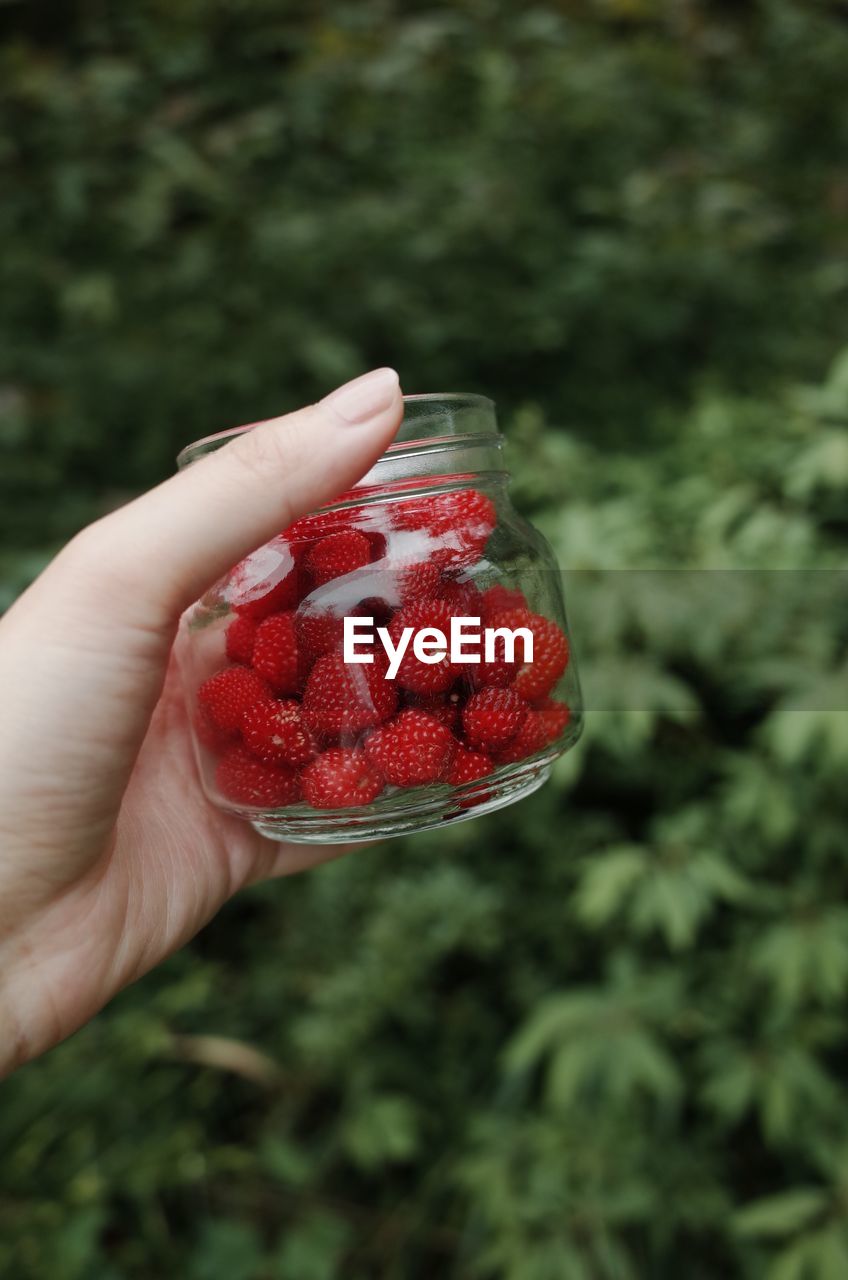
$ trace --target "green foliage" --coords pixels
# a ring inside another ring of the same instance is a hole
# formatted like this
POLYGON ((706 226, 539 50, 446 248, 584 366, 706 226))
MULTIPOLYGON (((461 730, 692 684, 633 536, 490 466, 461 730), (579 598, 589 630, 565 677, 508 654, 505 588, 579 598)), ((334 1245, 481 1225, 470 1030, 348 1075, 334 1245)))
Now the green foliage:
POLYGON ((365 850, 311 875, 244 893, 198 939, 51 1056, 19 1073, 0 1093, 0 1275, 22 1280, 432 1280, 843 1280, 848 1271, 848 928, 846 591, 848 388, 844 79, 848 31, 839 5, 772 0, 728 6, 643 0, 395 6, 390 0, 296 6, 257 0, 149 0, 131 6, 67 3, 47 28, 23 5, 0 6, 1 173, 0 378, 0 608, 6 605, 74 527, 164 473, 185 439, 285 408, 374 362, 396 361, 410 390, 450 386, 497 395, 510 441, 516 501, 550 536, 562 561, 588 707, 586 736, 534 798, 487 819, 365 850))

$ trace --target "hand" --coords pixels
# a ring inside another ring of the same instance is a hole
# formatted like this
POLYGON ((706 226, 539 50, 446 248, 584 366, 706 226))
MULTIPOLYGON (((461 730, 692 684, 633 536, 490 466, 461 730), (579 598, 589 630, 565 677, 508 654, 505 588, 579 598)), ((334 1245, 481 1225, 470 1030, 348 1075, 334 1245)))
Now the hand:
POLYGON ((403 404, 396 373, 383 368, 355 380, 310 408, 261 424, 75 537, 0 622, 0 1076, 54 1044, 83 1024, 119 990, 188 940, 232 894, 251 882, 296 871, 337 855, 339 847, 320 849, 266 842, 247 824, 210 807, 196 777, 185 712, 170 657, 179 617, 226 570, 293 520, 354 484, 389 444, 402 418, 403 404))

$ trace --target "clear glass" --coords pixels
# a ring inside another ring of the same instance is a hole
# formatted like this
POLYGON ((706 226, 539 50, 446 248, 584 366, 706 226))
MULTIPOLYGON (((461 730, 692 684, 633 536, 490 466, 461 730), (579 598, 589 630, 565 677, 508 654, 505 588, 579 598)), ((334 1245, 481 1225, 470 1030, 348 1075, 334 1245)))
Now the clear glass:
MULTIPOLYGON (((493 402, 479 395, 449 394, 405 397, 405 417, 394 442, 355 488, 295 523, 240 563, 183 615, 176 648, 191 715, 200 777, 209 800, 272 838, 302 842, 345 842, 401 834, 483 815, 528 795, 548 779, 553 761, 576 742, 582 728, 582 704, 557 565, 546 541, 511 505, 493 402), (464 655, 443 655, 437 645, 458 617, 468 619, 464 655), (357 618, 366 663, 346 661, 342 645, 346 618, 357 618), (485 661, 485 629, 501 628, 485 661), (516 633, 513 654, 507 650, 508 632, 516 633), (532 638, 532 662, 523 642, 532 638)), ((239 433, 230 431, 197 442, 182 451, 177 463, 184 468, 239 433)))

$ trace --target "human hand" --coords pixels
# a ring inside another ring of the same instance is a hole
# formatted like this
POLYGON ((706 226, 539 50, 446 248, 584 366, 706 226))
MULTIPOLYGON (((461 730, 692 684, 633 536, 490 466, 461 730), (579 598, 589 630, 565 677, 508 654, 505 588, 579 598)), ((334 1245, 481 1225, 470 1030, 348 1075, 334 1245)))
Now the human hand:
POLYGON ((390 443, 404 415, 397 374, 384 368, 355 379, 314 406, 257 426, 150 492, 85 529, 59 555, 0 621, 0 1055, 0 1077, 82 1026, 114 995, 192 937, 228 898, 248 883, 301 870, 339 854, 339 846, 323 849, 268 842, 247 824, 210 807, 196 778, 186 714, 170 656, 180 614, 231 566, 295 519, 353 485, 390 443))

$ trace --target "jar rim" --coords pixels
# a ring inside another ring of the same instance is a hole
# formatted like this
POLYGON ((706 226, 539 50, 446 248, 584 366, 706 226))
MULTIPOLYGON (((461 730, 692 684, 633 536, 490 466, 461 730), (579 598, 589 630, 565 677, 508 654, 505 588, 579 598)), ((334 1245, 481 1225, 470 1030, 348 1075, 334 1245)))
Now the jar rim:
MULTIPOLYGON (((425 405, 431 402, 439 402, 448 406, 459 401, 464 408, 476 407, 482 410, 494 410, 496 406, 494 399, 478 393, 458 392, 436 392, 405 394, 402 398, 405 405, 425 405)), ((265 420, 259 421, 225 429, 199 438, 185 445, 177 455, 177 467, 181 468, 195 460, 195 456, 204 453, 208 447, 224 443, 228 440, 264 424, 265 420)), ((387 448, 387 452, 393 449, 407 447, 414 442, 408 439, 391 443, 387 448)))

